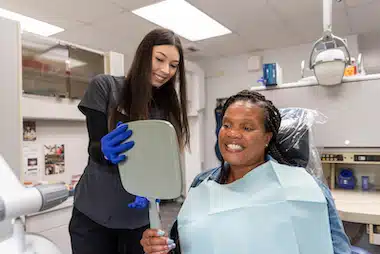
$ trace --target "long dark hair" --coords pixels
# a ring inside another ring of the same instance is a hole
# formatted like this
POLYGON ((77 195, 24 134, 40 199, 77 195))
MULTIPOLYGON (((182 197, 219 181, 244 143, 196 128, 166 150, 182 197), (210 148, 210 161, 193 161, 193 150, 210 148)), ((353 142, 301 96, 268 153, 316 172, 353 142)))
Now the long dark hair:
POLYGON ((111 109, 109 124, 110 129, 114 129, 117 121, 123 120, 125 121, 144 120, 149 118, 149 112, 151 107, 157 107, 165 113, 167 119, 172 123, 176 130, 179 142, 182 147, 189 143, 190 136, 187 115, 187 103, 186 80, 183 52, 182 45, 179 37, 173 31, 166 29, 154 29, 145 36, 137 48, 132 64, 126 77, 122 91, 118 99, 118 107, 111 109), (178 68, 175 75, 160 88, 154 88, 151 83, 152 59, 153 46, 172 45, 176 47, 179 53, 180 58, 178 68), (179 84, 179 99, 175 87, 177 79, 179 84), (120 111, 123 111, 125 117, 121 116, 120 111))
MULTIPOLYGON (((277 141, 277 137, 281 123, 281 115, 279 111, 273 104, 270 100, 268 100, 261 94, 255 91, 248 90, 244 90, 232 96, 227 99, 223 107, 222 114, 222 118, 224 117, 225 113, 229 106, 235 102, 240 101, 248 101, 260 107, 264 110, 264 128, 266 132, 271 132, 273 136, 272 137, 265 152, 271 156, 277 161, 282 164, 290 165, 289 160, 284 155, 281 151, 280 147, 277 141)), ((221 166, 221 179, 222 183, 226 182, 229 174, 229 169, 230 168, 226 167, 224 159, 222 159, 221 166)))

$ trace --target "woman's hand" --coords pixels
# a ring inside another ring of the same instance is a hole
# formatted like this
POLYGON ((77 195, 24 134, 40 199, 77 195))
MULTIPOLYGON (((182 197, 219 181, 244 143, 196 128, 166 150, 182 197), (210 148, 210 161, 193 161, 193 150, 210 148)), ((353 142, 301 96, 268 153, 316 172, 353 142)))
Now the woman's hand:
POLYGON ((125 154, 119 155, 131 149, 135 145, 134 141, 130 141, 122 143, 128 139, 132 136, 132 130, 128 130, 128 124, 124 124, 119 122, 114 130, 110 132, 101 139, 101 149, 106 159, 110 161, 114 164, 117 164, 126 159, 125 154))
POLYGON ((143 237, 140 242, 143 247, 145 253, 148 254, 152 254, 167 253, 171 250, 175 248, 176 246, 173 240, 169 239, 166 234, 162 230, 152 229, 148 229, 143 232, 143 237))

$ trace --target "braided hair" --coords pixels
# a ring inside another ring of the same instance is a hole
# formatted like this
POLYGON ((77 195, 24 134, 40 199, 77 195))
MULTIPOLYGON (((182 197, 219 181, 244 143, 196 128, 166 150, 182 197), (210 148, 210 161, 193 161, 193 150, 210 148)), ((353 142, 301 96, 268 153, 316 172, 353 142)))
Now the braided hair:
MULTIPOLYGON (((279 111, 273 104, 270 100, 268 100, 261 94, 257 92, 249 90, 244 90, 232 96, 227 99, 223 107, 222 114, 222 119, 224 116, 226 111, 230 105, 238 101, 248 101, 260 107, 264 110, 264 127, 266 132, 271 132, 273 136, 272 137, 265 152, 271 156, 277 161, 282 164, 290 165, 289 160, 282 154, 281 150, 277 141, 277 137, 279 130, 281 122, 281 115, 279 111)), ((221 166, 221 182, 224 183, 227 181, 229 173, 229 167, 226 167, 224 159, 222 159, 221 166)))

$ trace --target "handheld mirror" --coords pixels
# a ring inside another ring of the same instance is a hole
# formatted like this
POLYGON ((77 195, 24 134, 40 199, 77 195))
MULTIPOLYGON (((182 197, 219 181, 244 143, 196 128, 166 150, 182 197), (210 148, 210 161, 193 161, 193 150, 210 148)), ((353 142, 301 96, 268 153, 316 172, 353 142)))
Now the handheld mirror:
POLYGON ((161 120, 140 120, 127 123, 129 127, 133 132, 130 140, 136 141, 134 147, 126 153, 127 159, 118 165, 122 184, 125 190, 133 195, 145 197, 150 201, 149 212, 151 228, 162 229, 158 208, 155 201, 157 199, 173 199, 177 198, 181 195, 182 187, 182 174, 178 141, 175 129, 169 122, 161 120))

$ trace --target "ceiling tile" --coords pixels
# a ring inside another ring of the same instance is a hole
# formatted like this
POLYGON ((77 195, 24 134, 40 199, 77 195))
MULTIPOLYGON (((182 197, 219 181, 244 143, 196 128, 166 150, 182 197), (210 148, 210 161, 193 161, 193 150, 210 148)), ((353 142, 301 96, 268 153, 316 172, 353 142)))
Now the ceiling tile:
POLYGON ((137 1, 125 0, 110 0, 109 2, 113 3, 127 10, 131 10, 129 11, 136 9, 149 5, 153 4, 157 2, 160 2, 160 0, 141 0, 137 1))
MULTIPOLYGON (((189 57, 216 56, 236 54, 263 48, 274 48, 314 41, 322 36, 322 0, 255 0, 251 1, 241 0, 230 1, 210 0, 186 0, 196 7, 232 30, 232 34, 193 43, 181 37, 184 47, 193 44, 200 48, 199 52, 187 54, 189 57)), ((52 37, 100 50, 114 50, 132 56, 138 44, 147 33, 158 26, 131 13, 130 11, 159 1, 161 0, 53 0, 0 0, 0 7, 26 15, 64 28, 65 31, 52 37)), ((355 33, 360 33, 377 30, 380 22, 380 0, 345 0, 339 3, 333 0, 333 33, 341 37, 355 33)))
POLYGON ((90 23, 96 20, 103 19, 121 12, 122 10, 119 6, 112 4, 107 0, 79 0, 81 1, 74 0, 67 0, 63 1, 57 0, 51 0, 47 1, 43 0, 30 0, 26 1, 18 0, 4 1, 6 0, 0 0, 0 6, 27 16, 44 20, 65 20, 73 22, 80 21, 90 23))
POLYGON ((0 0, 0 7, 26 16, 34 18, 38 20, 42 21, 67 29, 77 26, 79 23, 75 20, 69 18, 64 15, 58 15, 54 13, 50 12, 50 8, 56 4, 55 0, 50 0, 51 5, 46 5, 43 0, 30 0, 26 1, 20 0, 11 0, 13 1, 5 0, 0 0))
MULTIPOLYGON (((57 1, 52 7, 51 5, 52 12, 58 16, 64 16, 74 20, 90 23, 105 19, 106 19, 121 12, 122 10, 120 7, 114 4, 110 4, 108 0, 95 0, 97 1, 89 0, 67 0, 63 1, 57 1), (68 8, 69 5, 72 8, 68 8)), ((51 3, 48 0, 47 3, 51 3)))
POLYGON ((119 37, 123 39, 122 43, 129 45, 133 45, 133 50, 137 47, 139 43, 147 33, 154 29, 160 27, 132 13, 127 11, 113 16, 105 20, 99 22, 93 23, 94 29, 101 31, 107 31, 115 33, 116 30, 119 37))
POLYGON ((196 43, 196 46, 201 50, 197 53, 188 55, 192 55, 199 54, 206 55, 210 55, 210 56, 214 55, 223 56, 242 53, 247 51, 250 46, 241 36, 234 34, 229 34, 227 35, 221 36, 202 41, 196 43))
POLYGON ((290 30, 293 31, 300 40, 300 42, 306 42, 316 40, 322 36, 323 26, 322 21, 322 17, 318 13, 314 13, 310 12, 309 13, 300 15, 298 17, 292 16, 294 17, 287 17, 289 18, 285 21, 290 30))
POLYGON ((115 43, 117 37, 113 33, 105 31, 100 32, 97 30, 89 26, 82 25, 77 27, 76 29, 71 29, 63 32, 54 37, 58 39, 63 40, 67 42, 95 49, 95 50, 106 51, 115 49, 115 43), (115 38, 111 40, 108 38, 115 38), (114 35, 115 37, 110 37, 114 35))
MULTIPOLYGON (((338 9, 342 10, 346 9, 346 6, 345 1, 346 1, 348 0, 344 0, 340 2, 338 2, 335 0, 333 0, 332 3, 333 7, 333 11, 336 10, 340 10, 338 9)), ((364 0, 360 0, 358 1, 363 1, 364 0)), ((355 0, 353 1, 357 1, 358 0, 355 0)))
POLYGON ((190 3, 229 29, 236 33, 240 32, 241 27, 252 26, 257 26, 262 22, 262 18, 271 19, 271 15, 267 16, 262 15, 263 11, 266 7, 266 0, 259 0, 249 1, 243 0, 227 1, 223 1, 222 5, 219 0, 188 0, 189 4, 190 3))
MULTIPOLYGON (((312 9, 303 10, 296 15, 293 15, 292 12, 286 9, 276 9, 278 6, 274 8, 279 12, 288 28, 292 31, 297 35, 299 39, 299 43, 303 43, 315 41, 320 38, 323 34, 323 16, 322 5, 320 2, 318 8, 312 9)), ((334 34, 338 36, 345 36, 351 33, 349 23, 345 6, 340 4, 334 5, 332 16, 332 29, 334 34)), ((292 0, 289 2, 294 3, 294 0, 292 0)), ((318 4, 314 3, 315 8, 318 4)), ((271 1, 278 1, 276 0, 268 0, 271 1)), ((301 5, 299 8, 303 7, 301 5)))
MULTIPOLYGON (((253 51, 274 44, 278 45, 280 36, 277 35, 281 33, 281 41, 287 40, 286 36, 292 36, 290 32, 283 32, 287 31, 281 19, 277 15, 273 15, 273 10, 266 0, 250 1, 225 1, 222 6, 214 7, 218 5, 218 1, 214 0, 209 1, 193 0, 189 0, 192 4, 223 24, 233 31, 232 32, 240 36, 238 37, 240 41, 232 44, 230 52, 235 47, 234 51, 240 51, 244 48, 245 51, 253 51), (285 39, 283 36, 284 33, 285 39)), ((228 45, 229 41, 224 43, 228 45)), ((224 36, 220 38, 223 40, 224 36)))
POLYGON ((268 0, 268 4, 270 5, 276 10, 277 14, 281 15, 283 18, 287 18, 303 16, 304 13, 308 13, 317 11, 317 10, 322 13, 322 1, 320 0, 268 0))
POLYGON ((347 7, 351 7, 350 8, 362 6, 367 4, 372 3, 377 0, 344 0, 345 4, 346 2, 347 7))
MULTIPOLYGON (((332 29, 333 33, 337 36, 345 36, 351 34, 352 31, 351 30, 350 22, 348 16, 348 14, 345 8, 340 8, 342 9, 335 9, 333 10, 332 21, 332 29)), ((323 22, 322 19, 321 17, 321 22, 323 22)))
POLYGON ((348 17, 350 22, 351 28, 353 33, 362 33, 379 30, 380 17, 379 12, 380 14, 380 1, 376 0, 368 4, 364 4, 359 6, 355 8, 348 8, 348 17))
POLYGON ((298 39, 291 30, 289 31, 284 27, 274 25, 270 26, 269 25, 261 29, 253 30, 251 34, 242 36, 246 43, 249 43, 251 51, 258 50, 273 48, 277 48, 287 46, 293 44, 295 40, 298 41, 298 39), (270 27, 270 29, 267 28, 270 27))

